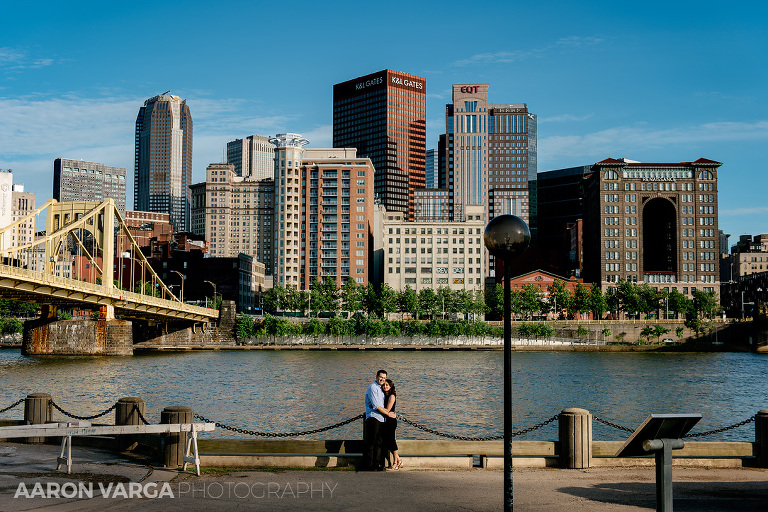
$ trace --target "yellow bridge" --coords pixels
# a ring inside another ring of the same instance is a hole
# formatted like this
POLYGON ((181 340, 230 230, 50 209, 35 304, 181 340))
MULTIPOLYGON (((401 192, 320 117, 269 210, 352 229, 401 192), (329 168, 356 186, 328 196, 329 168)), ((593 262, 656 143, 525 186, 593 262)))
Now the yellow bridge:
POLYGON ((207 324, 219 318, 217 310, 182 303, 159 278, 136 243, 112 198, 101 203, 82 201, 60 203, 51 199, 38 209, 0 230, 0 297, 42 304, 47 317, 55 318, 57 308, 99 309, 101 317, 108 320, 118 317, 146 320, 151 323, 174 322, 207 324), (122 242, 123 251, 116 257, 117 241, 122 242))

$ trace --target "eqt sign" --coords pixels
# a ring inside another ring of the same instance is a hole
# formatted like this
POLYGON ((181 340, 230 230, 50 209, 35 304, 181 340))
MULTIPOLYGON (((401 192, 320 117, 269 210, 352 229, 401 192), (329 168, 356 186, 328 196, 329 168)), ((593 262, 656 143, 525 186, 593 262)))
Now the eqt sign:
POLYGON ((463 93, 477 93, 478 91, 478 87, 479 86, 476 85, 472 86, 463 86, 460 88, 460 92, 463 93))

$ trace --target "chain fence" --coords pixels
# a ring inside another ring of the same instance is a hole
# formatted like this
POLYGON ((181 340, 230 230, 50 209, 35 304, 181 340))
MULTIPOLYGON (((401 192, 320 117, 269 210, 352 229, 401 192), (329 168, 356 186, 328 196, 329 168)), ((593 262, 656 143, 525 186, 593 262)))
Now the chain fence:
POLYGON ((752 417, 732 425, 708 431, 698 433, 688 434, 683 438, 688 438, 701 437, 719 433, 738 428, 747 424, 754 422, 757 417, 753 416, 752 417))
POLYGON ((75 419, 82 420, 89 420, 98 418, 103 416, 111 412, 117 407, 117 403, 113 404, 111 407, 100 413, 94 415, 88 416, 84 416, 76 415, 67 411, 62 408, 51 399, 51 405, 57 410, 64 415, 75 419))
POLYGON ((3 413, 14 408, 15 407, 19 405, 26 400, 24 399, 26 398, 22 398, 20 399, 11 405, 2 409, 0 409, 0 413, 3 413))
MULTIPOLYGON (((504 439, 504 435, 500 435, 484 437, 477 437, 463 436, 445 433, 424 426, 410 420, 399 414, 397 419, 420 430, 439 436, 464 441, 485 441, 500 440, 504 439)), ((558 419, 559 415, 556 415, 544 421, 527 428, 516 431, 509 434, 513 437, 519 436, 539 429, 558 419)))
POLYGON ((199 414, 194 414, 195 418, 207 423, 214 423, 216 427, 231 431, 238 433, 259 437, 296 437, 314 434, 330 430, 346 425, 364 417, 364 413, 335 424, 311 430, 299 432, 265 432, 252 430, 230 426, 219 422, 215 422, 199 414))
MULTIPOLYGON (((735 424, 711 430, 697 433, 690 433, 682 437, 685 438, 690 438, 703 437, 720 433, 735 429, 751 423, 755 421, 756 417, 755 415, 735 424)), ((619 430, 631 433, 635 431, 635 429, 628 428, 598 417, 593 415, 593 419, 598 422, 619 430)))
MULTIPOLYGON (((213 421, 199 414, 193 414, 195 418, 207 423, 214 423, 216 427, 233 432, 257 437, 276 438, 298 437, 320 433, 341 427, 364 418, 364 413, 337 423, 323 427, 310 430, 295 432, 279 432, 259 431, 236 427, 213 421)), ((408 425, 420 430, 437 436, 464 441, 491 441, 504 439, 504 435, 477 437, 459 435, 442 432, 425 426, 410 420, 401 414, 397 414, 397 419, 408 425)), ((703 432, 686 434, 685 438, 695 438, 713 435, 736 429, 756 421, 756 416, 752 416, 744 420, 731 425, 703 432)), ((104 416, 117 408, 117 403, 100 413, 88 416, 75 414, 67 411, 52 400, 51 405, 58 411, 66 416, 80 420, 91 420, 104 416)), ((511 433, 512 437, 520 436, 542 428, 558 419, 559 413, 546 420, 526 428, 511 433)), ((618 430, 631 433, 636 430, 593 415, 594 421, 618 430)), ((141 422, 146 425, 150 424, 135 403, 131 413, 136 412, 141 422)), ((6 412, 18 406, 24 402, 26 398, 22 398, 7 407, 0 409, 0 413, 6 412)))

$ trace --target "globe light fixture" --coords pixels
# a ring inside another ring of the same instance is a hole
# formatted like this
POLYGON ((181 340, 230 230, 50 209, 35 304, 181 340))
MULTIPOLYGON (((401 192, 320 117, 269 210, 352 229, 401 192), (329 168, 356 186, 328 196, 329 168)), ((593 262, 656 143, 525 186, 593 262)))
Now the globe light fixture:
POLYGON ((511 404, 512 397, 511 318, 511 262, 526 251, 530 243, 530 231, 526 223, 518 217, 513 215, 501 215, 492 219, 486 227, 484 235, 484 243, 490 253, 503 261, 504 271, 503 283, 504 287, 504 403, 504 508, 505 512, 513 512, 512 455, 512 432, 513 428, 511 404))

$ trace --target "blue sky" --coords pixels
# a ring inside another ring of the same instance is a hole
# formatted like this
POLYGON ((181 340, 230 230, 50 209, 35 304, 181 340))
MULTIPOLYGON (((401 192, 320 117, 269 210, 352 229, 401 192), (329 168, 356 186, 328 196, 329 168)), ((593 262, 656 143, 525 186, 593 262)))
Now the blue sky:
MULTIPOLYGON (((315 148, 332 145, 332 84, 389 67, 427 78, 428 147, 433 147, 444 126, 444 109, 453 83, 488 83, 491 103, 525 103, 538 117, 539 171, 594 163, 607 157, 623 157, 646 162, 690 161, 702 157, 723 162, 719 176, 720 228, 731 235, 768 233, 768 175, 765 169, 768 150, 768 3, 753 0, 730 5, 711 1, 582 2, 304 2, 177 2, 45 2, 30 3, 0 1, 0 169, 14 169, 14 181, 37 193, 38 205, 52 195, 52 161, 58 157, 82 159, 133 169, 134 122, 143 100, 168 90, 188 100, 194 122, 193 182, 202 181, 207 164, 221 161, 225 142, 252 134, 270 135, 287 131, 302 133, 315 148)), ((131 180, 128 192, 129 208, 133 203, 131 180)))

